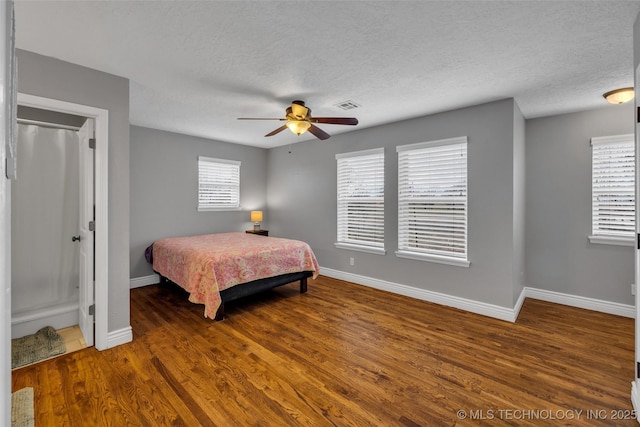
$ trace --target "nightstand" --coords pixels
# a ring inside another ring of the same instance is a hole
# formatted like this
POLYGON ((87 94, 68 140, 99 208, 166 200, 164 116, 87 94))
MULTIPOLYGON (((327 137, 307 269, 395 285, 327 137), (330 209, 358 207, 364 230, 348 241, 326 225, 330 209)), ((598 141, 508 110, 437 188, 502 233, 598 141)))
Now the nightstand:
POLYGON ((268 236, 268 230, 261 229, 259 230, 246 230, 246 233, 250 234, 254 234, 264 236, 268 236))

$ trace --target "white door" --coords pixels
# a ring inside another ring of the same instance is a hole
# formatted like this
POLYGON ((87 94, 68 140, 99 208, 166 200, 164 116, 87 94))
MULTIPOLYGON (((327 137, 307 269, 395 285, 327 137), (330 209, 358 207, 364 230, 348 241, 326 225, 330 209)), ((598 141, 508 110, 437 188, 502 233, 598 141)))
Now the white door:
POLYGON ((79 220, 79 236, 74 236, 80 246, 79 273, 79 325, 85 340, 88 346, 94 346, 94 318, 93 314, 94 294, 94 185, 94 151, 90 146, 90 140, 94 138, 94 119, 88 118, 79 132, 80 145, 79 166, 80 181, 79 192, 80 211, 79 220))

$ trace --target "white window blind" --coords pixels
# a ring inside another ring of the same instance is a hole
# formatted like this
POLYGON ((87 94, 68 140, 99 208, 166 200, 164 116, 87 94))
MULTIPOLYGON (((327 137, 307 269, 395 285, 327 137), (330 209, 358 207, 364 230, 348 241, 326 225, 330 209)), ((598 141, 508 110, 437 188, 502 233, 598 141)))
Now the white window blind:
POLYGON ((198 156, 198 211, 219 210, 234 210, 240 208, 239 198, 240 182, 240 168, 241 162, 235 161, 198 156))
POLYGON ((635 151, 633 134, 607 137, 592 138, 592 236, 589 238, 593 241, 600 237, 615 239, 626 240, 630 243, 633 242, 635 230, 635 151))
POLYGON ((398 256, 410 258, 430 260, 457 265, 468 266, 467 257, 467 137, 461 137, 396 147, 398 156, 398 207, 398 256))
POLYGON ((337 165, 337 247, 365 250, 376 253, 384 253, 384 148, 336 155, 337 165))

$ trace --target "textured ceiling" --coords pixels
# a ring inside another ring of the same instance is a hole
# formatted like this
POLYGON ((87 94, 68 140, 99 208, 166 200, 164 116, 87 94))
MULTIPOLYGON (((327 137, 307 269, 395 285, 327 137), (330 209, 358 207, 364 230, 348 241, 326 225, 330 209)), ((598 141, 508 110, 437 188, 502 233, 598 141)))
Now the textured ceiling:
POLYGON ((284 117, 284 109, 295 99, 305 100, 315 116, 356 116, 361 123, 357 126, 319 125, 331 135, 513 96, 527 119, 605 106, 602 93, 612 89, 633 85, 632 27, 640 8, 640 1, 155 1, 15 1, 17 47, 128 78, 130 82, 131 124, 247 145, 272 147, 314 138, 308 133, 298 137, 287 131, 266 139, 262 136, 281 125, 276 121, 237 121, 236 117, 284 117), (342 111, 334 105, 349 100, 361 105, 356 110, 342 111))

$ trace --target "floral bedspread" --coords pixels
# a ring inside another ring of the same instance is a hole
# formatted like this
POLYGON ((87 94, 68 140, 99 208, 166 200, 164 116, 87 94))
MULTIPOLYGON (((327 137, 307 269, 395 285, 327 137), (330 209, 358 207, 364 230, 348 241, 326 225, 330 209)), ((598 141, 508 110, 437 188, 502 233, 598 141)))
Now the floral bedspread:
POLYGON ((236 232, 161 239, 153 243, 153 267, 155 271, 182 287, 191 294, 188 301, 205 304, 205 316, 213 319, 221 303, 220 291, 238 284, 294 272, 312 271, 314 280, 319 273, 319 266, 313 252, 307 243, 295 240, 262 236, 241 232, 236 232))

